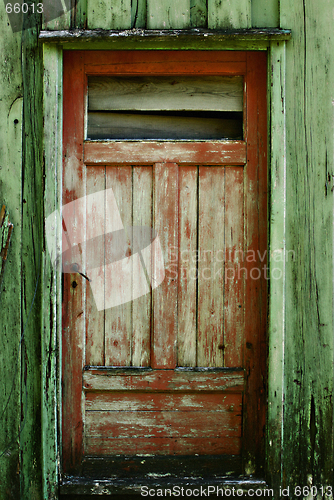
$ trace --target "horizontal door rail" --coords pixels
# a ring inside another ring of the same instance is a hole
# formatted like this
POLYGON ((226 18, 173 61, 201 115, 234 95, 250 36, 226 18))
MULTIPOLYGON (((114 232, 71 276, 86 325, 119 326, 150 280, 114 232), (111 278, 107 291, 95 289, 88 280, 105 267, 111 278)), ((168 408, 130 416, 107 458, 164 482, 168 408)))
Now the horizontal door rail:
POLYGON ((189 164, 226 165, 244 165, 246 162, 246 145, 245 141, 224 141, 202 142, 192 142, 188 141, 182 142, 131 141, 127 142, 123 141, 110 141, 106 142, 96 141, 86 141, 84 145, 84 162, 89 165, 100 164, 113 164, 124 163, 131 164, 135 163, 144 164, 150 164, 162 162, 189 164))
POLYGON ((154 371, 149 370, 145 373, 141 372, 137 374, 113 374, 113 370, 88 370, 83 373, 83 388, 87 391, 124 391, 194 391, 220 391, 241 392, 244 388, 244 372, 239 370, 231 371, 227 372, 223 371, 219 372, 215 371, 211 372, 185 371, 164 370, 154 371))

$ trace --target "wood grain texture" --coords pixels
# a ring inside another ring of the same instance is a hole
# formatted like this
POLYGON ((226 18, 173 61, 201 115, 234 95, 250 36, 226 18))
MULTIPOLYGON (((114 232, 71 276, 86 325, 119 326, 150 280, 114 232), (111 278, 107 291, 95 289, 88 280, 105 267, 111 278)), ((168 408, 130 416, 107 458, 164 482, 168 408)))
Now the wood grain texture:
POLYGON ((273 44, 271 49, 270 60, 273 70, 270 84, 272 89, 270 106, 272 119, 271 140, 271 183, 274 188, 274 192, 271 198, 270 210, 273 223, 270 227, 270 255, 283 255, 283 259, 276 262, 271 270, 275 276, 271 281, 269 300, 269 306, 270 314, 268 328, 268 409, 268 435, 273 436, 273 447, 267 444, 268 468, 273 486, 280 484, 282 471, 281 452, 283 445, 282 426, 277 423, 282 422, 284 409, 284 378, 285 322, 286 310, 284 274, 285 276, 286 244, 286 130, 285 124, 286 110, 286 48, 284 44, 273 44))
POLYGON ((178 248, 171 248, 169 254, 169 264, 168 273, 172 275, 177 272, 179 277, 178 284, 178 319, 177 366, 196 366, 197 356, 197 300, 196 263, 193 258, 197 250, 197 246, 198 198, 198 167, 185 167, 181 166, 179 170, 179 205, 178 209, 179 223, 179 244, 178 248))
MULTIPOLYGON (((153 330, 152 353, 152 362, 151 366, 155 368, 174 368, 176 364, 177 318, 177 299, 178 281, 177 277, 173 277, 167 276, 161 285, 153 291, 153 330)), ((154 194, 153 207, 153 220, 154 228, 160 239, 164 260, 167 261, 169 249, 174 248, 178 246, 178 165, 174 163, 155 163, 153 169, 154 194)), ((153 260, 153 269, 155 269, 155 263, 153 260)))
POLYGON ((146 27, 147 17, 147 4, 146 0, 132 0, 131 3, 131 27, 134 28, 144 28, 146 27))
POLYGON ((244 311, 245 281, 244 272, 239 272, 244 264, 244 189, 244 168, 231 167, 225 169, 225 240, 224 293, 224 366, 229 367, 243 366, 243 342, 245 326, 244 321, 244 311))
POLYGON ((100 143, 86 141, 84 145, 84 157, 85 163, 89 165, 96 164, 111 164, 119 162, 123 162, 127 164, 151 164, 155 162, 176 162, 193 164, 224 165, 243 165, 246 161, 246 144, 242 141, 216 141, 183 143, 163 142, 147 142, 143 141, 139 143, 114 141, 116 142, 98 142, 100 143))
POLYGON ((241 413, 237 414, 231 411, 225 413, 215 414, 203 411, 201 413, 190 411, 186 412, 180 411, 162 411, 154 412, 142 410, 144 411, 109 412, 105 411, 86 412, 86 437, 92 437, 125 439, 150 438, 154 437, 183 439, 188 438, 211 438, 240 437, 241 431, 241 413))
POLYGON ((236 28, 251 28, 251 0, 241 0, 237 2, 230 0, 208 0, 208 27, 211 29, 236 28))
POLYGON ((89 75, 112 75, 116 74, 137 76, 150 74, 152 75, 194 75, 194 64, 199 65, 196 69, 196 75, 218 75, 233 76, 245 74, 246 68, 246 52, 242 51, 222 51, 212 50, 212 57, 208 58, 206 53, 200 50, 182 51, 178 54, 166 47, 163 52, 156 51, 138 50, 131 52, 126 50, 106 52, 102 50, 100 51, 87 51, 85 54, 85 62, 86 70, 89 75))
POLYGON ((198 324, 197 355, 197 366, 210 367, 224 367, 224 353, 221 347, 224 343, 224 311, 223 307, 224 289, 224 263, 217 259, 217 254, 225 248, 224 235, 225 207, 224 201, 225 185, 225 169, 221 167, 199 167, 199 202, 198 269, 199 280, 198 285, 198 324))
POLYGON ((73 28, 86 29, 87 27, 87 0, 76 0, 75 5, 76 6, 72 7, 71 14, 71 27, 73 28))
POLYGON ((326 478, 329 484, 333 484, 333 399, 327 396, 333 392, 333 323, 332 308, 333 280, 333 202, 332 181, 333 135, 331 130, 333 122, 332 88, 334 79, 334 70, 332 57, 333 41, 329 32, 328 13, 332 6, 327 0, 316 3, 307 0, 294 3, 293 8, 284 0, 280 5, 280 22, 284 27, 288 23, 296 34, 294 41, 286 47, 287 82, 286 93, 286 138, 287 156, 286 175, 287 183, 286 250, 295 252, 286 260, 286 302, 285 385, 284 405, 285 419, 284 437, 283 474, 289 473, 292 485, 305 480, 308 474, 312 474, 313 481, 318 483, 326 478), (324 111, 314 120, 315 112, 321 107, 324 111), (291 331, 295 333, 291 336, 287 333, 291 331))
POLYGON ((251 5, 251 12, 252 28, 261 27, 279 27, 279 4, 278 0, 271 0, 270 2, 262 0, 252 0, 251 5))
MULTIPOLYGON (((132 366, 136 366, 145 367, 150 365, 151 320, 152 308, 152 295, 149 293, 133 301, 132 308, 133 321, 132 325, 132 366)), ((141 226, 152 227, 153 186, 153 171, 152 167, 143 167, 137 166, 133 168, 133 226, 141 226)), ((137 279, 138 270, 134 266, 133 273, 133 280, 137 279)), ((152 257, 148 256, 148 261, 151 261, 151 269, 152 267, 152 257)), ((151 270, 148 270, 148 276, 151 276, 151 270)))
POLYGON ((246 220, 244 237, 245 253, 249 256, 255 249, 255 260, 246 258, 244 273, 246 282, 245 311, 244 366, 248 375, 248 384, 244 399, 244 430, 245 434, 244 447, 246 464, 245 469, 247 473, 251 473, 261 466, 262 454, 264 447, 264 439, 263 432, 265 424, 265 396, 264 381, 266 377, 266 351, 265 347, 267 322, 267 291, 268 282, 265 278, 265 267, 267 263, 267 172, 267 131, 266 108, 266 55, 250 52, 247 56, 248 70, 246 80, 246 85, 248 89, 247 102, 247 163, 244 188, 246 220), (253 429, 258 429, 255 437, 253 429))
MULTIPOLYGON (((85 352, 85 365, 105 366, 105 311, 97 309, 94 298, 92 287, 88 285, 86 291, 86 314, 85 337, 86 341, 85 352)), ((95 237, 96 233, 96 226, 98 225, 102 234, 106 234, 105 219, 101 219, 100 215, 101 202, 105 211, 105 199, 97 198, 87 197, 86 206, 86 242, 95 237)), ((86 195, 101 192, 101 197, 105 197, 106 179, 106 168, 101 166, 87 169, 86 176, 86 195)), ((98 253, 100 262, 105 261, 105 243, 103 239, 104 244, 92 247, 86 247, 86 262, 94 262, 98 253)), ((90 279, 94 279, 97 271, 88 269, 83 271, 90 279)), ((105 289, 105 284, 103 279, 103 284, 105 289)))
POLYGON ((233 412, 240 413, 242 408, 242 395, 230 393, 210 394, 200 393, 202 394, 158 393, 138 393, 130 395, 125 393, 106 392, 102 393, 96 392, 86 392, 85 403, 86 411, 109 411, 122 412, 135 411, 139 412, 144 411, 158 411, 197 412, 200 416, 202 412, 210 412, 214 414, 217 412, 233 412))
POLYGON ((205 0, 190 0, 190 26, 194 28, 203 28, 207 27, 207 1, 205 0))
POLYGON ((87 0, 87 25, 89 29, 95 29, 97 28, 109 30, 114 29, 129 29, 131 26, 131 0, 100 0, 98 3, 93 0, 87 0))
POLYGON ((159 3, 153 0, 147 0, 147 29, 184 29, 189 27, 190 23, 190 0, 180 0, 177 4, 172 0, 161 0, 159 3))
POLYGON ((4 5, 0 5, 0 20, 2 24, 2 35, 0 43, 3 55, 9 64, 2 64, 0 71, 0 113, 2 117, 2 125, 0 135, 0 163, 1 167, 0 184, 0 205, 5 204, 14 227, 8 252, 3 284, 0 290, 1 303, 0 326, 1 333, 0 340, 0 370, 2 375, 0 382, 0 420, 1 424, 0 443, 0 468, 2 472, 2 477, 0 483, 0 498, 13 500, 20 497, 20 481, 17 473, 17 469, 20 463, 20 444, 17 438, 22 424, 21 415, 21 357, 19 344, 21 335, 22 313, 22 279, 21 275, 22 217, 21 209, 22 197, 22 114, 23 108, 21 62, 21 32, 13 33, 9 24, 4 5))
POLYGON ((160 110, 189 110, 218 111, 243 111, 243 77, 221 77, 217 76, 196 78, 197 77, 136 77, 126 78, 120 77, 89 77, 88 84, 88 111, 109 110, 160 110))
POLYGON ((203 449, 208 455, 239 455, 241 447, 241 439, 237 437, 221 439, 221 438, 176 438, 150 438, 149 441, 146 437, 134 440, 133 438, 127 439, 86 438, 85 447, 89 455, 93 456, 110 455, 111 449, 113 454, 120 455, 171 455, 193 455, 203 453, 203 449))
MULTIPOLYGON (((59 465, 55 459, 59 451, 60 446, 59 439, 57 406, 59 398, 59 382, 60 376, 59 347, 61 343, 61 333, 58 327, 61 322, 61 262, 58 258, 58 265, 55 265, 55 256, 61 251, 62 229, 59 218, 54 219, 53 239, 52 243, 53 249, 49 247, 50 241, 46 234, 48 244, 45 254, 44 269, 44 288, 48 287, 50 295, 43 294, 43 318, 42 357, 42 436, 43 462, 43 497, 51 497, 57 495, 58 489, 59 465)), ((56 124, 52 127, 44 128, 45 185, 44 213, 47 217, 56 210, 60 209, 61 203, 62 181, 61 177, 62 151, 62 98, 60 90, 62 83, 62 53, 58 47, 47 47, 43 46, 44 77, 44 121, 56 124), (55 173, 55 165, 58 166, 55 173)))
POLYGON ((102 390, 117 391, 122 391, 126 390, 131 391, 189 391, 193 390, 200 391, 222 391, 241 392, 244 387, 244 375, 243 371, 197 371, 149 370, 145 373, 137 371, 133 371, 129 373, 116 373, 118 372, 88 370, 83 373, 83 386, 85 390, 104 391, 102 390))
MULTIPOLYGON (((105 311, 105 364, 108 366, 131 366, 132 337, 132 302, 128 301, 105 311)), ((112 188, 122 222, 125 228, 132 226, 132 167, 128 166, 106 167, 106 189, 112 188)), ((115 282, 113 269, 109 270, 106 267, 105 274, 105 294, 118 294, 122 292, 117 288, 120 284, 117 278, 115 282)), ((124 279, 128 280, 132 280, 133 272, 130 259, 127 258, 124 279)), ((106 259, 107 257, 107 248, 106 250, 106 259)))
MULTIPOLYGON (((21 277, 22 275, 22 309, 21 324, 14 327, 14 333, 19 328, 22 335, 21 325, 25 325, 29 316, 22 347, 21 369, 22 377, 21 394, 20 421, 25 423, 18 438, 20 443, 20 483, 20 496, 28 498, 41 488, 42 471, 41 440, 41 341, 43 273, 42 263, 43 241, 43 200, 42 195, 44 188, 43 167, 43 118, 41 112, 43 104, 43 79, 42 48, 38 43, 37 30, 23 29, 21 52, 23 87, 22 165, 22 181, 21 188, 22 204, 20 208, 22 216, 21 277), (32 301, 36 290, 35 302, 32 301)), ((34 25, 40 27, 41 23, 40 17, 36 15, 30 18, 34 25)), ((15 69, 10 69, 10 80, 15 69)), ((29 15, 25 20, 29 23, 29 15)))

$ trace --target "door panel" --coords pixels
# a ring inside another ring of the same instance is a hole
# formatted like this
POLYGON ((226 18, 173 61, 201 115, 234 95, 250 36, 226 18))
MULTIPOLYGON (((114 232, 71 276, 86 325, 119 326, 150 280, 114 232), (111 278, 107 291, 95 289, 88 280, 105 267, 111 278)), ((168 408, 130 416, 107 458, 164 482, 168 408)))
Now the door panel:
MULTIPOLYGON (((161 74, 160 56, 165 59, 165 73, 201 74, 231 75, 233 66, 244 79, 244 121, 246 141, 186 142, 84 141, 85 115, 76 111, 84 107, 88 74, 126 74, 129 69, 120 53, 96 53, 96 66, 89 53, 64 53, 64 225, 74 225, 76 229, 64 227, 64 246, 78 245, 83 273, 64 271, 63 348, 63 472, 76 472, 86 457, 145 454, 170 455, 239 455, 252 468, 263 451, 266 303, 266 282, 264 277, 249 279, 250 273, 266 262, 266 209, 265 90, 265 56, 237 52, 234 64, 229 53, 225 64, 221 53, 206 54, 208 65, 187 64, 196 54, 174 53, 149 55, 149 63, 139 71, 161 74), (165 275, 163 280, 159 255, 148 245, 143 252, 136 250, 135 227, 152 228, 158 236, 163 254, 165 275), (121 230, 124 238, 116 254, 113 243, 121 230), (73 214, 66 208, 79 199, 73 214), (125 284, 114 275, 116 267, 118 277, 123 272, 125 284), (126 285, 130 291, 131 301, 125 293, 126 285), (249 252, 254 252, 254 260, 248 259, 249 252), (97 244, 82 244, 90 240, 97 244), (92 261, 100 263, 90 267, 92 261)), ((135 62, 126 54, 135 70, 139 68, 142 55, 138 50, 135 62)))

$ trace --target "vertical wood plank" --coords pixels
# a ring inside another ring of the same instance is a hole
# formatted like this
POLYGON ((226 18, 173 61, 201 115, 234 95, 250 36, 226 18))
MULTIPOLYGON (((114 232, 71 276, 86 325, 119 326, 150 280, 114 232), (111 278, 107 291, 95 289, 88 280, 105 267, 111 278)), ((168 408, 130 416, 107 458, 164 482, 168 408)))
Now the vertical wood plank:
POLYGON ((190 0, 190 26, 192 27, 203 28, 207 27, 207 0, 190 0))
MULTIPOLYGON (((86 348, 85 352, 86 360, 85 364, 95 366, 104 365, 105 357, 104 349, 105 325, 104 310, 98 310, 95 304, 92 287, 87 283, 86 298, 86 348)), ((105 234, 105 220, 101 221, 101 203, 105 209, 105 167, 98 167, 88 166, 86 176, 86 195, 101 192, 101 198, 97 198, 87 197, 86 208, 86 219, 87 223, 86 230, 86 241, 89 242, 96 234, 96 227, 98 224, 101 234, 105 234), (101 199, 103 196, 103 203, 101 199)), ((93 262, 97 260, 104 262, 105 245, 95 246, 87 246, 88 250, 86 256, 87 263, 93 262)), ((104 273, 104 268, 100 269, 85 270, 85 274, 91 279, 96 279, 98 272, 104 273)))
MULTIPOLYGON (((150 366, 151 318, 151 292, 133 301, 133 325, 132 366, 150 366)), ((152 167, 133 167, 133 227, 140 226, 152 227, 152 203, 153 171, 152 167)), ((133 275, 134 282, 139 274, 137 268, 134 264, 133 275)))
POLYGON ((65 30, 70 28, 71 18, 71 0, 57 0, 52 2, 45 2, 43 6, 43 30, 65 30))
POLYGON ((251 10, 252 28, 260 28, 279 27, 279 0, 251 0, 251 10))
POLYGON ((222 347, 224 343, 223 333, 224 317, 223 305, 224 295, 224 263, 216 259, 224 250, 224 231, 225 211, 224 194, 225 188, 224 173, 225 169, 221 167, 201 167, 199 169, 199 206, 198 267, 198 330, 197 365, 205 367, 222 367, 224 358, 222 347))
POLYGON ((72 8, 71 13, 71 27, 76 28, 82 29, 86 29, 87 27, 87 0, 76 0, 75 2, 75 6, 72 8))
POLYGON ((169 262, 169 274, 173 274, 178 271, 178 337, 177 346, 178 350, 177 361, 178 366, 196 366, 197 334, 197 283, 196 279, 197 269, 196 255, 197 245, 198 193, 198 167, 179 167, 179 250, 175 249, 169 254, 172 256, 178 252, 178 263, 173 261, 169 262))
MULTIPOLYGON (((76 273, 71 274, 64 274, 63 301, 62 375, 63 393, 62 433, 63 455, 63 470, 68 472, 77 470, 81 462, 83 446, 82 439, 83 432, 82 395, 82 371, 84 359, 85 303, 86 280, 76 273)), ((73 212, 71 218, 66 218, 66 210, 69 214, 71 210, 66 205, 85 195, 85 171, 83 163, 84 101, 83 52, 78 53, 64 52, 64 70, 63 85, 64 99, 63 154, 64 162, 63 213, 67 229, 73 239, 72 243, 76 243, 75 239, 82 241, 80 233, 84 230, 86 214, 82 203, 77 212, 73 212)))
POLYGON ((283 442, 282 427, 284 406, 284 382, 285 330, 285 316, 286 312, 285 291, 286 232, 286 128, 285 124, 286 114, 286 49, 284 43, 272 42, 270 53, 270 63, 273 69, 270 82, 271 94, 270 106, 272 125, 270 133, 271 141, 271 183, 273 190, 270 199, 270 210, 272 222, 270 229, 270 255, 282 255, 282 259, 275 263, 274 267, 270 266, 270 271, 273 275, 270 282, 268 340, 268 435, 272 441, 268 449, 268 471, 271 476, 273 486, 280 487, 282 475, 282 456, 283 442))
POLYGON ((131 27, 134 28, 144 28, 146 27, 147 17, 147 9, 146 0, 132 0, 131 9, 131 27))
POLYGON ((244 170, 242 167, 226 167, 225 172, 225 265, 224 279, 225 283, 224 300, 224 365, 227 367, 242 367, 243 361, 244 315, 244 294, 245 274, 242 270, 244 263, 243 255, 244 251, 244 198, 243 194, 244 170))
MULTIPOLYGON (((157 368, 174 368, 176 364, 177 318, 177 295, 178 281, 177 277, 167 276, 162 284, 153 291, 153 324, 152 367, 157 368)), ((153 204, 153 220, 154 228, 158 234, 161 244, 165 262, 167 262, 169 249, 178 247, 178 165, 174 163, 156 163, 153 168, 154 189, 153 194, 154 199, 153 204)))
POLYGON ((131 27, 131 0, 101 0, 97 2, 94 0, 87 0, 87 24, 89 29, 98 29, 96 28, 105 29, 127 29, 131 27))
POLYGON ((233 0, 208 0, 208 25, 209 29, 214 29, 233 28, 237 29, 242 28, 247 28, 251 27, 251 0, 240 0, 237 2, 233 0))
MULTIPOLYGON (((22 168, 22 203, 21 207, 22 219, 22 245, 21 249, 22 263, 21 267, 22 285, 22 325, 27 324, 24 334, 24 341, 22 345, 21 414, 22 429, 18 437, 20 441, 20 497, 30 498, 41 490, 42 457, 41 452, 41 374, 41 338, 43 281, 43 200, 44 182, 43 173, 44 169, 43 152, 43 73, 42 48, 38 41, 38 33, 41 23, 40 15, 24 16, 24 21, 31 22, 37 29, 23 29, 21 54, 23 86, 22 168)), ((9 78, 13 77, 14 69, 10 69, 9 78)))
POLYGON ((264 446, 263 431, 265 424, 265 397, 264 382, 266 378, 266 350, 265 346, 267 319, 267 290, 268 282, 265 278, 265 267, 267 263, 267 201, 266 197, 267 183, 267 159, 266 154, 267 142, 266 93, 267 88, 266 79, 266 54, 249 51, 247 55, 247 63, 246 86, 248 90, 247 96, 246 113, 247 129, 246 133, 247 149, 247 161, 244 190, 245 196, 245 255, 251 255, 254 251, 255 261, 251 259, 245 261, 246 296, 245 305, 245 347, 244 365, 247 375, 247 389, 244 396, 244 431, 245 469, 247 474, 253 474, 263 458, 264 446))
MULTIPOLYGON (((49 293, 43 295, 43 327, 42 360, 42 427, 43 467, 43 492, 44 498, 51 498, 58 493, 58 478, 59 468, 57 457, 59 453, 58 418, 59 378, 61 367, 59 352, 61 341, 61 262, 56 266, 54 260, 48 255, 50 251, 48 239, 48 247, 46 251, 44 267, 44 282, 45 288, 49 287, 49 293)), ((61 177, 62 155, 62 94, 60 90, 62 86, 62 53, 58 46, 43 46, 44 76, 44 123, 54 123, 55 127, 44 127, 45 185, 44 212, 46 216, 59 210, 61 203, 62 186, 61 177)), ((53 244, 54 249, 53 256, 61 255, 62 228, 59 217, 54 219, 53 244)))
MULTIPOLYGON (((131 362, 132 338, 132 302, 130 301, 105 310, 105 362, 107 366, 130 366, 131 362)), ((106 189, 112 188, 124 228, 132 226, 132 167, 128 166, 106 167, 106 189)), ((112 274, 106 268, 105 275, 105 295, 119 293, 115 285, 112 274)), ((124 279, 131 279, 132 273, 127 267, 125 271, 124 279)), ((108 256, 108 248, 106 248, 106 261, 108 256)))
MULTIPOLYGON (((9 498, 14 499, 20 497, 20 480, 17 470, 20 459, 20 453, 18 436, 22 425, 21 412, 21 354, 20 343, 22 319, 22 289, 23 281, 21 272, 22 244, 22 133, 23 120, 22 112, 23 102, 22 96, 21 49, 22 32, 13 33, 3 3, 0 7, 0 19, 2 28, 1 45, 3 60, 0 76, 0 113, 2 120, 0 138, 0 183, 1 205, 5 204, 11 221, 14 225, 0 294, 1 300, 0 327, 0 370, 1 374, 0 387, 0 410, 1 422, 0 447, 1 493, 9 498)), ((33 279, 31 274, 24 279, 33 279)))
POLYGON ((285 373, 283 457, 283 478, 287 470, 292 485, 302 484, 312 475, 313 484, 323 482, 325 477, 328 484, 333 484, 333 323, 333 161, 334 154, 333 135, 334 110, 333 105, 333 84, 334 80, 333 43, 331 28, 333 5, 330 0, 315 2, 308 0, 294 2, 293 6, 285 0, 280 0, 280 25, 286 27, 288 23, 295 35, 292 41, 286 45, 286 65, 287 69, 286 92, 286 193, 287 197, 286 226, 286 277, 285 352, 284 367, 285 373))
POLYGON ((173 0, 162 0, 158 2, 155 0, 147 0, 147 29, 183 29, 190 26, 190 0, 179 0, 177 3, 173 0))

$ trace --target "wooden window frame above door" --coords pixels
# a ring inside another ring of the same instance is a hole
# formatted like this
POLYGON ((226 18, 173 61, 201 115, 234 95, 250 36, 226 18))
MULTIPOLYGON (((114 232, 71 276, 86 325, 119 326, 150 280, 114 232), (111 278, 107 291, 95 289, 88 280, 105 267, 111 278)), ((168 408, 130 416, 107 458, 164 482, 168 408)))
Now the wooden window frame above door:
MULTIPOLYGON (((285 41, 260 40, 257 45, 253 40, 248 49, 268 50, 268 144, 269 230, 269 256, 279 251, 283 258, 275 260, 275 268, 270 270, 271 274, 269 304, 269 338, 267 410, 266 461, 271 465, 267 467, 267 481, 272 484, 280 484, 282 467, 280 456, 283 439, 284 354, 285 326, 284 322, 285 300, 285 245, 286 175, 285 106, 285 41)), ((61 365, 61 269, 53 267, 46 248, 45 254, 43 276, 44 289, 49 291, 44 296, 43 313, 42 364, 43 382, 42 402, 43 422, 42 432, 43 454, 43 478, 44 498, 50 498, 51 492, 57 498, 59 475, 59 445, 61 441, 60 421, 61 405, 60 369, 61 365)), ((44 129, 45 183, 44 205, 46 217, 56 210, 61 210, 62 190, 62 56, 63 45, 45 42, 43 47, 44 65, 44 123, 54 125, 44 129)), ((55 219, 53 244, 55 253, 61 253, 61 227, 57 227, 55 219)), ((235 39, 232 44, 225 40, 216 46, 215 50, 237 50, 235 39)), ((245 50, 245 41, 241 41, 240 49, 245 50)), ((171 49, 166 41, 164 49, 171 49)), ((86 41, 85 49, 90 49, 86 41)))

